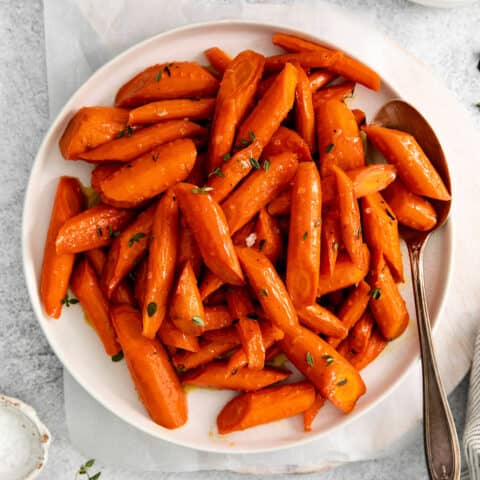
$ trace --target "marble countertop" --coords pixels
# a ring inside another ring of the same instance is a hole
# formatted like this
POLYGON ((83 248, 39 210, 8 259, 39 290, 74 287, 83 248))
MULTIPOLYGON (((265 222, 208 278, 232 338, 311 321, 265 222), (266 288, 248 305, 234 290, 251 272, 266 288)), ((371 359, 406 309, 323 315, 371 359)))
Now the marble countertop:
MULTIPOLYGON (((0 136, 0 149, 3 153, 0 171, 0 229, 3 247, 0 253, 0 392, 23 400, 33 406, 50 429, 54 437, 49 461, 39 479, 74 479, 79 467, 86 459, 70 445, 66 429, 63 405, 62 367, 48 345, 33 315, 24 282, 21 257, 20 236, 22 203, 30 169, 37 149, 49 125, 48 98, 46 79, 43 22, 43 8, 41 0, 0 0, 0 110, 3 120, 4 134, 0 136)), ((480 101, 480 73, 477 69, 480 52, 480 2, 468 7, 449 10, 430 9, 399 0, 335 0, 335 4, 355 9, 371 19, 380 28, 433 69, 471 112, 476 124, 480 127, 480 110, 474 105, 480 101)), ((411 435, 411 442, 393 457, 350 465, 326 473, 302 476, 305 480, 376 479, 427 479, 420 424, 411 435)), ((98 465, 104 479, 188 479, 231 480, 247 476, 214 472, 183 474, 151 474, 121 470, 112 465, 98 465)), ((463 430, 468 380, 464 379, 450 397, 458 431, 463 430)))

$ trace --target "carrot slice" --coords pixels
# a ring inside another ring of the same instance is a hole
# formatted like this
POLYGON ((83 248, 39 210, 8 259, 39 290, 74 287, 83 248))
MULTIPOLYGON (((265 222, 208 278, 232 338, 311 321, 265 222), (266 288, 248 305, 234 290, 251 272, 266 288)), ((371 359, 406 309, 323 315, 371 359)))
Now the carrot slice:
POLYGON ((71 118, 59 142, 60 150, 65 159, 75 159, 81 154, 88 150, 110 141, 126 127, 128 116, 128 110, 124 109, 105 106, 99 106, 97 107, 83 107, 71 118))
POLYGON ((255 316, 255 309, 252 301, 247 289, 244 287, 232 287, 227 290, 226 297, 229 311, 233 318, 237 319, 243 316, 255 316))
POLYGON ((344 338, 347 333, 347 329, 335 315, 327 309, 317 304, 306 306, 296 309, 301 323, 309 328, 317 334, 331 335, 329 336, 344 338))
POLYGON ((227 307, 223 305, 218 305, 214 306, 204 306, 204 331, 221 329, 230 326, 234 322, 234 318, 227 307))
POLYGON ((75 257, 72 253, 58 254, 56 250, 56 238, 61 227, 68 219, 76 215, 84 208, 84 198, 80 184, 77 179, 66 177, 61 177, 57 187, 48 230, 45 242, 44 252, 40 283, 40 297, 47 315, 54 318, 59 318, 62 310, 62 301, 67 293, 70 275, 72 271, 75 257))
POLYGON ((312 305, 315 301, 317 294, 320 266, 321 226, 321 213, 322 197, 320 176, 314 162, 303 162, 299 164, 292 191, 292 199, 287 258, 286 279, 286 286, 293 303, 297 308, 306 305, 312 305))
POLYGON ((313 93, 326 85, 336 78, 336 74, 329 72, 325 70, 317 70, 309 75, 310 88, 313 93))
POLYGON ((296 91, 295 124, 298 132, 308 145, 311 152, 314 153, 316 148, 315 141, 315 115, 313 105, 311 88, 309 79, 303 68, 296 64, 295 66, 297 70, 298 80, 296 91))
POLYGON ((171 189, 159 201, 154 214, 152 229, 152 239, 150 243, 144 298, 142 306, 143 335, 149 338, 154 338, 166 316, 169 295, 173 284, 177 252, 178 236, 178 209, 176 199, 171 189))
POLYGON ((226 434, 279 420, 293 416, 303 412, 311 406, 315 399, 315 390, 311 384, 306 382, 285 385, 265 388, 256 392, 250 392, 239 395, 226 404, 220 413, 217 418, 217 426, 219 434, 226 434))
POLYGON ((295 131, 283 126, 280 126, 273 135, 263 151, 262 156, 267 159, 274 155, 287 152, 297 153, 299 162, 306 161, 311 161, 312 159, 310 148, 304 139, 295 131))
POLYGON ((223 74, 233 59, 224 51, 218 47, 212 47, 204 51, 204 54, 207 58, 215 70, 222 74, 223 74))
POLYGON ((360 353, 364 352, 368 345, 372 331, 374 323, 371 314, 367 311, 354 326, 350 334, 351 342, 351 347, 356 353, 360 353))
POLYGON ((431 163, 414 137, 408 133, 375 125, 371 125, 363 128, 369 139, 373 144, 385 157, 388 161, 396 166, 398 171, 399 176, 409 190, 417 194, 440 200, 450 200, 451 196, 441 178, 431 163))
POLYGON ((269 57, 266 58, 265 67, 265 72, 273 72, 278 70, 288 63, 299 63, 304 68, 324 68, 333 71, 332 66, 344 55, 340 52, 325 49, 325 51, 316 51, 293 53, 281 54, 269 57))
POLYGON ((281 232, 275 219, 267 212, 266 208, 262 208, 259 213, 255 228, 256 241, 255 246, 261 252, 274 264, 277 262, 278 258, 282 255, 283 247, 283 242, 281 232))
POLYGON ((177 252, 177 266, 182 265, 188 261, 191 265, 197 277, 199 276, 202 264, 201 254, 192 232, 186 225, 180 225, 179 242, 177 252))
POLYGON ((195 62, 176 62, 152 65, 134 77, 121 87, 117 93, 115 99, 116 106, 126 106, 130 107, 140 105, 157 100, 194 97, 207 97, 216 94, 218 87, 218 82, 210 73, 195 62))
POLYGON ((334 208, 328 208, 323 211, 321 239, 321 253, 320 270, 323 275, 332 276, 335 268, 336 263, 341 242, 341 233, 338 210, 334 208))
POLYGON ((118 305, 111 308, 111 318, 121 346, 134 383, 140 399, 144 405, 153 421, 169 429, 177 428, 186 423, 188 415, 186 397, 176 374, 161 343, 155 339, 148 339, 142 335, 142 325, 141 316, 138 311, 127 305, 118 305))
POLYGON ((192 352, 197 352, 200 348, 197 337, 195 336, 189 335, 176 328, 168 318, 165 318, 158 331, 158 335, 163 344, 176 348, 192 352))
POLYGON ((208 363, 220 357, 235 348, 238 344, 207 341, 201 345, 199 350, 196 352, 180 352, 173 355, 172 359, 175 366, 179 372, 184 372, 208 363))
POLYGON ((343 102, 347 98, 353 96, 355 86, 355 82, 348 81, 340 84, 325 88, 318 91, 314 94, 312 98, 314 109, 317 110, 317 108, 321 107, 324 102, 334 99, 343 102))
POLYGON ((91 176, 91 186, 96 192, 101 193, 101 182, 107 178, 120 168, 122 167, 123 163, 121 162, 102 162, 95 167, 92 171, 91 176))
POLYGON ((98 205, 82 212, 67 220, 62 226, 59 231, 55 242, 57 253, 76 253, 105 246, 111 243, 114 234, 125 227, 133 217, 136 212, 129 210, 119 209, 106 205, 98 205))
POLYGON ((323 406, 326 400, 317 392, 316 394, 314 403, 303 413, 304 425, 304 431, 308 432, 312 430, 312 424, 317 415, 319 411, 323 406))

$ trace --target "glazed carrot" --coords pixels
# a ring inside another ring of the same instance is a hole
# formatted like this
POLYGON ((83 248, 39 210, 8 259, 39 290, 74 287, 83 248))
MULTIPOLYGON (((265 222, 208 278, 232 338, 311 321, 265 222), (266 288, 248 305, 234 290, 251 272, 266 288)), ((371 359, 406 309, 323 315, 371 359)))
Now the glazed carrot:
POLYGON ((99 248, 95 248, 85 252, 85 255, 89 260, 97 275, 100 277, 103 271, 104 266, 106 262, 106 258, 107 258, 106 254, 103 250, 99 248))
POLYGON ((318 91, 314 94, 312 99, 314 108, 315 110, 321 106, 323 102, 333 99, 343 102, 345 98, 353 96, 355 86, 355 82, 348 81, 340 84, 325 88, 318 91))
POLYGON ((362 370, 364 368, 380 355, 380 353, 384 350, 388 343, 382 336, 376 328, 374 328, 367 345, 366 349, 362 352, 353 356, 351 360, 352 365, 358 370, 362 370))
POLYGON ((314 403, 303 413, 304 425, 304 431, 312 431, 312 424, 315 418, 319 411, 323 407, 325 400, 317 391, 314 403))
POLYGON ((237 319, 243 316, 255 316, 255 309, 253 303, 246 287, 232 287, 227 290, 226 296, 228 308, 232 317, 235 319, 237 319))
POLYGON ((161 121, 178 119, 201 120, 207 119, 212 117, 215 107, 215 98, 205 98, 196 100, 190 99, 180 99, 164 100, 143 105, 134 109, 129 111, 128 121, 128 125, 151 124, 156 123, 161 121))
POLYGON ((121 87, 117 93, 115 99, 116 106, 138 106, 152 101, 169 99, 195 97, 208 97, 214 95, 218 89, 218 81, 201 66, 194 62, 175 62, 155 65, 149 67, 134 77, 121 87))
POLYGON ((286 152, 292 152, 297 154, 299 162, 312 160, 311 152, 309 146, 301 136, 295 131, 283 126, 280 126, 273 135, 263 151, 262 156, 267 159, 271 156, 286 152))
POLYGON ((283 249, 283 242, 281 233, 276 220, 267 212, 266 208, 262 208, 259 213, 255 228, 256 240, 255 247, 261 252, 274 264, 275 264, 282 253, 283 249))
POLYGON ((59 142, 60 150, 65 159, 74 159, 89 149, 92 149, 115 138, 118 133, 124 130, 126 126, 128 118, 128 110, 124 109, 105 106, 97 107, 83 107, 71 118, 59 142))
POLYGON ((231 326, 218 329, 205 331, 202 336, 206 340, 219 343, 225 343, 240 344, 241 342, 237 330, 235 326, 231 326))
POLYGON ((289 359, 313 384, 323 397, 331 401, 334 405, 345 413, 351 412, 358 398, 366 392, 365 384, 356 369, 332 347, 318 336, 306 328, 298 326, 296 330, 286 335, 280 343, 282 349, 289 359))
POLYGON ((131 210, 118 209, 107 205, 101 204, 88 209, 68 219, 62 226, 59 231, 55 242, 57 253, 61 254, 66 253, 76 253, 97 248, 102 247, 111 243, 114 232, 118 232, 124 228, 134 216, 135 212, 131 210))
POLYGON ((70 253, 57 254, 55 244, 58 233, 63 224, 70 218, 76 215, 84 208, 84 197, 82 193, 81 186, 77 179, 66 177, 61 177, 58 184, 53 205, 49 226, 45 242, 44 252, 40 283, 40 297, 47 315, 54 318, 59 318, 62 310, 62 301, 67 293, 70 275, 72 271, 75 255, 70 253))
POLYGON ((130 163, 122 167, 106 179, 102 181, 100 186, 103 194, 107 199, 117 202, 127 202, 131 204, 139 204, 161 193, 177 183, 185 179, 191 171, 196 159, 196 147, 190 139, 181 139, 159 146, 152 151, 139 157, 130 163))
POLYGON ((350 257, 355 265, 361 266, 363 261, 362 252, 362 244, 363 246, 360 215, 358 203, 355 197, 353 183, 343 170, 334 165, 332 168, 335 175, 338 194, 339 213, 342 239, 344 245, 350 257))
POLYGON ((202 258, 196 241, 191 231, 187 225, 181 225, 180 228, 178 249, 177 250, 177 266, 183 265, 187 261, 190 263, 197 277, 199 276, 202 264, 202 258))
POLYGON ((154 204, 146 210, 141 213, 120 235, 114 239, 109 250, 106 264, 102 274, 101 282, 102 287, 108 298, 110 298, 114 290, 120 282, 135 265, 140 258, 145 254, 152 227, 156 204, 154 204))
POLYGON ((99 164, 92 170, 91 177, 91 186, 96 192, 101 193, 101 182, 107 178, 120 168, 124 164, 121 162, 104 162, 99 164))
POLYGON ((325 51, 317 51, 293 53, 281 54, 269 57, 266 58, 265 65, 265 72, 272 72, 277 71, 288 63, 299 63, 304 68, 324 68, 333 71, 332 66, 344 55, 340 52, 325 49, 325 51))
POLYGON ((360 319, 366 310, 370 299, 370 287, 368 283, 363 280, 358 283, 358 284, 350 293, 342 305, 338 312, 338 316, 342 323, 346 329, 346 333, 341 338, 335 337, 337 338, 332 337, 328 338, 329 344, 336 348, 340 343, 340 342, 352 328, 360 319))
POLYGON ((284 332, 290 331, 298 326, 298 319, 293 305, 287 292, 286 288, 274 267, 265 255, 253 249, 242 247, 235 247, 238 257, 248 279, 249 283, 252 287, 268 319, 277 327, 284 332))
POLYGON ((142 311, 143 335, 149 338, 154 338, 167 313, 169 296, 174 279, 178 240, 179 236, 178 229, 178 209, 176 199, 172 190, 168 190, 158 203, 154 215, 152 229, 152 238, 149 248, 148 264, 144 297, 142 304, 142 311))
POLYGON ((367 246, 363 244, 361 249, 362 255, 361 265, 357 266, 351 260, 347 254, 340 254, 335 264, 335 268, 332 275, 321 272, 319 279, 318 296, 320 296, 358 283, 365 278, 368 272, 370 258, 370 254, 367 246))
POLYGON ((148 339, 142 335, 142 325, 141 316, 138 311, 129 306, 123 305, 111 306, 110 314, 114 326, 136 389, 141 400, 153 421, 166 428, 177 428, 186 423, 188 416, 186 398, 177 376, 161 343, 155 339, 148 339))
POLYGON ((347 333, 347 329, 335 315, 327 309, 317 304, 314 304, 297 308, 297 313, 301 323, 306 326, 311 330, 318 334, 320 333, 326 335, 339 338, 344 338, 347 333))
POLYGON ((288 292, 296 308, 313 304, 317 295, 318 282, 320 269, 321 221, 322 194, 320 176, 314 162, 303 162, 299 164, 292 191, 292 198, 287 257, 286 284, 288 292))
POLYGON ((144 301, 145 297, 147 278, 148 270, 148 257, 144 257, 138 264, 139 265, 135 268, 134 277, 135 275, 134 292, 134 296, 137 301, 139 306, 143 308, 144 301))
POLYGON ((308 145, 311 152, 314 153, 316 149, 315 140, 315 115, 313 107, 312 94, 309 79, 303 68, 296 64, 298 79, 296 90, 295 123, 296 129, 300 135, 308 145))
POLYGON ((116 334, 109 318, 109 305, 107 300, 101 290, 97 276, 93 268, 88 259, 82 259, 74 269, 71 280, 72 291, 81 304, 90 324, 93 326, 102 342, 107 355, 112 356, 116 354, 120 351, 120 347, 116 339, 116 334))
MULTIPOLYGON (((375 91, 379 91, 381 81, 379 75, 374 71, 364 64, 342 53, 333 66, 329 67, 330 70, 340 75, 358 82, 375 91)), ((272 42, 276 45, 281 47, 290 52, 331 51, 325 47, 289 34, 277 33, 272 37, 272 42)))
POLYGON ((236 232, 232 236, 232 240, 234 245, 241 246, 250 246, 254 245, 255 236, 250 235, 253 233, 256 235, 254 231, 256 220, 254 217, 252 220, 248 222, 236 232))
POLYGON ((204 331, 221 329, 232 325, 234 318, 227 307, 223 305, 219 305, 215 306, 204 306, 204 331))
POLYGON ((365 112, 359 109, 353 109, 352 112, 354 116, 356 122, 359 127, 364 124, 366 120, 366 116, 365 112))
POLYGON ((218 277, 213 273, 207 269, 204 274, 201 282, 199 286, 199 290, 202 301, 209 297, 213 293, 224 285, 224 281, 218 277))
POLYGON ((79 155, 81 159, 92 162, 112 161, 123 162, 129 162, 146 153, 150 159, 152 155, 147 154, 154 148, 180 138, 206 135, 206 130, 202 127, 194 123, 181 119, 183 120, 172 120, 163 122, 134 131, 131 129, 126 133, 120 137, 89 151, 79 155))
POLYGON ((247 429, 259 425, 279 420, 293 416, 303 412, 311 406, 315 399, 315 390, 311 384, 306 382, 285 385, 265 388, 255 392, 250 392, 242 394, 234 398, 227 403, 217 417, 217 426, 219 434, 226 434, 247 429))
POLYGON ((298 166, 298 162, 296 154, 287 152, 279 155, 270 157, 267 164, 265 160, 261 166, 258 160, 254 167, 256 170, 222 203, 222 207, 231 233, 235 233, 240 228, 253 218, 258 211, 277 195, 281 192, 294 176, 298 166))
POLYGON ((270 215, 274 216, 285 215, 290 215, 292 189, 289 186, 287 189, 281 192, 269 203, 267 207, 267 211, 270 215))
POLYGON ((164 344, 176 348, 192 352, 196 352, 200 349, 197 337, 185 333, 174 326, 170 319, 165 318, 158 331, 158 336, 164 344))
POLYGON ((369 312, 367 311, 354 326, 350 332, 351 344, 351 348, 357 353, 362 353, 367 347, 372 333, 373 325, 373 319, 369 312))
POLYGON ((404 282, 402 255, 400 249, 400 239, 398 231, 398 223, 396 218, 380 193, 375 193, 362 198, 361 203, 363 226, 363 230, 365 237, 365 241, 372 251, 377 250, 382 251, 394 277, 397 282, 404 282))
POLYGON ((205 263, 210 270, 225 282, 235 285, 243 284, 243 277, 230 235, 225 216, 217 202, 209 195, 208 191, 191 184, 179 183, 174 189, 183 215, 196 239, 200 252, 205 263))
POLYGON ((435 209, 430 202, 426 199, 409 191, 401 181, 398 179, 383 192, 385 198, 398 221, 402 224, 413 229, 423 231, 431 230, 437 224, 437 217, 435 209))
POLYGON ((347 170, 358 167, 364 166, 365 160, 363 145, 360 136, 358 127, 351 111, 343 102, 333 99, 322 103, 316 110, 317 122, 318 149, 320 157, 321 175, 326 176, 332 173, 332 168, 335 164, 342 169, 347 170))
POLYGON ((179 274, 178 279, 170 300, 169 316, 173 324, 179 329, 189 335, 199 336, 203 331, 205 326, 205 313, 198 289, 196 279, 191 265, 187 262, 183 267, 179 274))
POLYGON ((204 54, 207 58, 216 71, 223 74, 233 59, 229 55, 218 47, 212 47, 204 51, 204 54))
POLYGON ((388 340, 391 340, 401 335, 408 326, 409 316, 405 302, 398 290, 398 288, 386 263, 382 252, 374 251, 373 254, 370 279, 371 291, 370 308, 373 316, 384 338, 388 340))
POLYGON ((334 208, 328 208, 323 211, 321 239, 321 253, 320 270, 323 275, 332 276, 335 268, 341 241, 341 233, 338 210, 334 208))
POLYGON ((195 385, 201 387, 246 391, 255 391, 284 380, 291 374, 287 371, 270 368, 266 368, 261 370, 241 369, 234 375, 228 375, 228 367, 226 363, 222 362, 213 362, 194 371, 188 372, 182 379, 182 384, 187 385, 195 385))
POLYGON ((408 189, 417 194, 440 200, 450 200, 451 196, 441 178, 413 136, 407 133, 392 129, 385 128, 375 125, 370 125, 363 128, 369 139, 373 144, 384 156, 388 161, 396 166, 398 171, 398 175, 408 189))
POLYGON ((310 74, 308 78, 309 78, 310 86, 312 93, 323 87, 329 83, 336 78, 336 74, 329 72, 325 70, 317 70, 310 74))
POLYGON ((250 50, 246 50, 237 55, 228 65, 223 75, 218 93, 214 117, 210 135, 209 152, 209 172, 221 167, 224 162, 224 157, 230 153, 233 144, 236 128, 242 120, 253 99, 259 81, 263 72, 264 56, 250 50))
POLYGON ((259 370, 263 369, 265 360, 265 348, 263 342, 262 335, 258 321, 247 316, 240 316, 236 326, 241 342, 243 350, 245 353, 247 358, 248 368, 254 370, 259 370))

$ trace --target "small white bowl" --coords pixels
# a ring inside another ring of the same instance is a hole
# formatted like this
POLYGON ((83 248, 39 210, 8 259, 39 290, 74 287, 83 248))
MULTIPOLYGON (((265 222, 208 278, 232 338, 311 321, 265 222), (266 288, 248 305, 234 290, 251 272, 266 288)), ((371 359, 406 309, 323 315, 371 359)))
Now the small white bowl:
POLYGON ((51 435, 48 429, 39 419, 36 412, 33 408, 17 399, 0 395, 0 480, 30 480, 36 477, 46 463, 48 456, 48 451, 51 440, 51 435))

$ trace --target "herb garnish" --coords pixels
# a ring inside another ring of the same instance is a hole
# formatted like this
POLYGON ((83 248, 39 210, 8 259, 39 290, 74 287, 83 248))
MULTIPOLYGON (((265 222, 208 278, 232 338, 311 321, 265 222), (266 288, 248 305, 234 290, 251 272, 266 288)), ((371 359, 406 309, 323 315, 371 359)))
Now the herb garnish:
POLYGON ((117 133, 117 138, 126 137, 130 137, 134 132, 134 128, 129 125, 127 125, 124 129, 117 133))
POLYGON ((306 240, 308 236, 308 232, 306 230, 303 234, 302 239, 305 240, 306 240))
POLYGON ((131 248, 134 244, 135 243, 139 243, 142 238, 146 237, 146 234, 142 232, 137 232, 129 239, 128 243, 128 247, 131 248))
POLYGON ((252 131, 249 132, 249 137, 251 142, 254 142, 256 139, 255 133, 252 131))
POLYGON ((213 187, 205 186, 203 187, 197 187, 192 189, 191 192, 195 194, 205 194, 213 190, 213 187))
POLYGON ((230 160, 231 159, 231 155, 229 153, 225 153, 222 158, 223 158, 223 161, 226 162, 230 160))
POLYGON ((371 290, 370 289, 369 295, 376 300, 378 300, 380 298, 381 294, 381 290, 379 288, 375 288, 371 290))
POLYGON ((334 358, 331 355, 325 354, 323 356, 322 354, 322 359, 324 359, 327 365, 328 366, 334 362, 334 358))
POLYGON ((159 71, 156 76, 155 78, 156 82, 159 82, 161 80, 162 76, 162 71, 159 71))
POLYGON ((201 326, 199 327, 204 327, 205 325, 204 320, 199 316, 193 316, 192 318, 192 322, 196 325, 201 326))
POLYGON ((360 226, 357 231, 357 238, 360 238, 362 233, 362 229, 360 226))
POLYGON ((63 299, 61 300, 61 304, 67 306, 65 307, 70 307, 71 305, 78 304, 79 302, 79 300, 75 298, 70 298, 67 293, 63 299))
POLYGON ((251 166, 255 169, 260 169, 260 165, 258 161, 253 157, 249 159, 251 166))
POLYGON ((117 362, 121 361, 124 357, 124 354, 122 350, 119 351, 119 352, 111 357, 112 362, 117 362))
POLYGON ((306 355, 306 361, 308 365, 308 366, 313 367, 314 365, 314 359, 311 353, 312 352, 307 352, 306 355))
POLYGON ((220 167, 217 167, 209 173, 208 177, 215 175, 219 177, 223 177, 225 176, 223 172, 220 167))
POLYGON ((88 471, 93 465, 95 461, 94 459, 89 459, 85 464, 80 467, 77 473, 77 477, 79 475, 81 476, 86 475, 87 479, 90 480, 97 480, 101 477, 101 472, 98 472, 92 476, 91 477, 88 471))
POLYGON ((154 302, 149 302, 147 306, 147 313, 149 317, 151 317, 156 313, 157 309, 157 304, 154 302))
POLYGON ((269 170, 270 166, 270 161, 267 159, 265 159, 263 163, 263 168, 266 173, 269 170))
POLYGON ((343 379, 338 382, 337 381, 337 386, 345 386, 343 385, 347 384, 347 379, 345 378, 343 379))
POLYGON ((328 145, 325 149, 325 153, 327 153, 332 152, 330 151, 334 148, 334 144, 332 143, 328 145))
POLYGON ((268 291, 265 289, 263 288, 259 290, 258 295, 261 296, 269 296, 268 291))
POLYGON ((108 233, 110 238, 115 238, 119 236, 120 234, 120 232, 114 232, 111 226, 108 226, 107 229, 108 229, 108 233))
POLYGON ((171 72, 169 66, 165 66, 164 69, 164 73, 165 71, 170 78, 171 76, 171 72))

